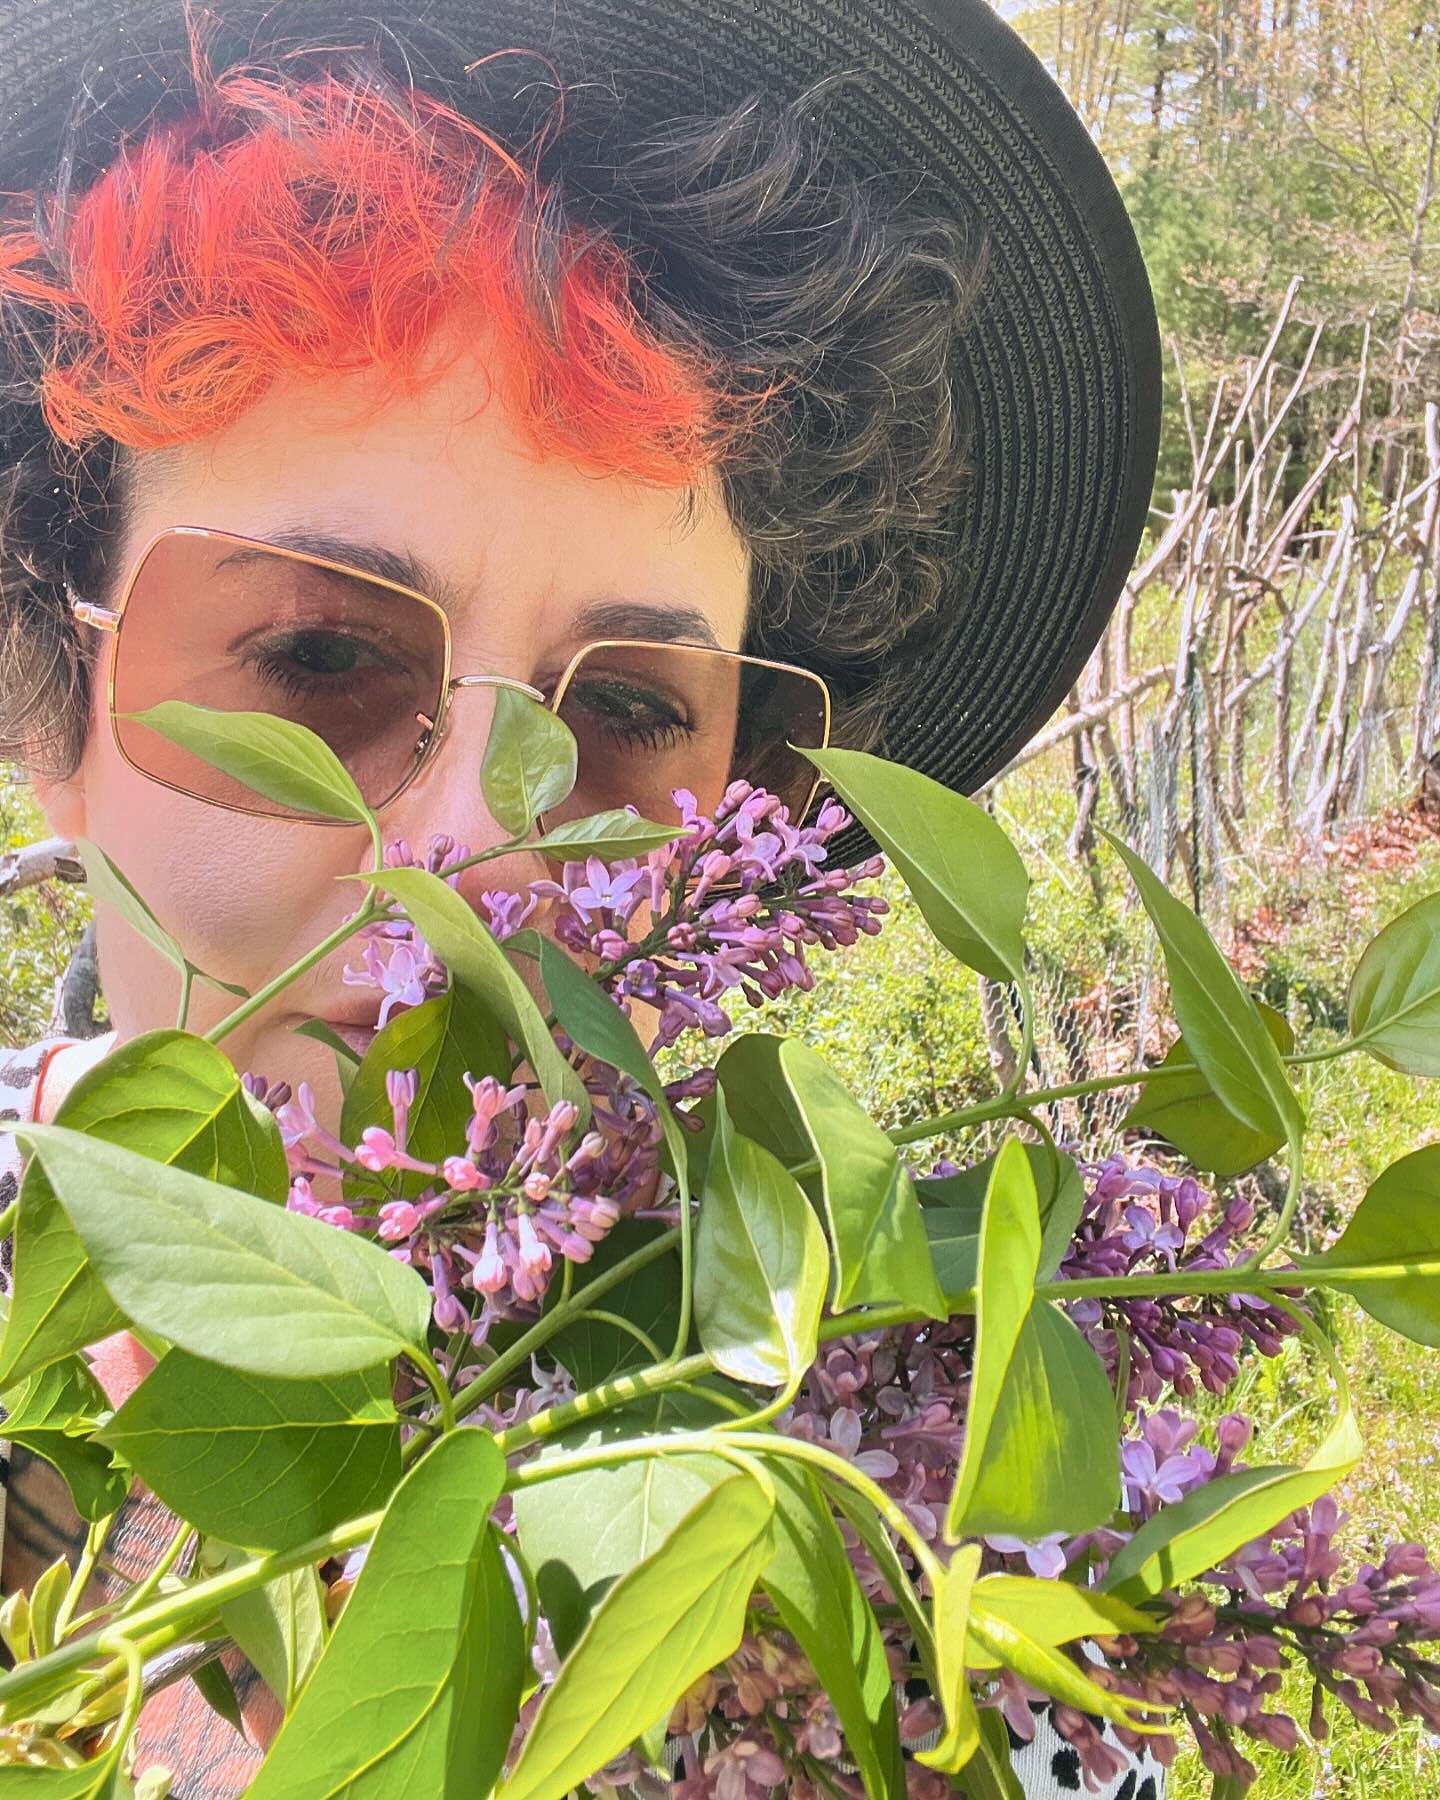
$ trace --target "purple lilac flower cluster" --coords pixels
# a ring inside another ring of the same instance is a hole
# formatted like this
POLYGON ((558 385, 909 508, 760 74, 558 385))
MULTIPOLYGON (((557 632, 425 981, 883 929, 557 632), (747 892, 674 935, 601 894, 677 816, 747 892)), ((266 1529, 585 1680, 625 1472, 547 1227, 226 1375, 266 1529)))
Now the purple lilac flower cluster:
MULTIPOLYGON (((1286 1666, 1307 1665, 1316 1683, 1311 1736, 1323 1735, 1326 1693, 1367 1724, 1386 1731, 1407 1714, 1440 1725, 1440 1668, 1421 1647, 1440 1638, 1440 1577, 1418 1545, 1396 1545, 1342 1586, 1332 1539, 1342 1520, 1327 1497, 1245 1547, 1185 1593, 1164 1596, 1170 1614, 1155 1637, 1109 1639, 1083 1659, 1085 1672, 1100 1684, 1179 1708, 1210 1770, 1250 1782, 1255 1772, 1236 1739, 1295 1747, 1300 1727, 1273 1703, 1286 1666)), ((825 1347, 779 1429, 840 1453, 884 1487, 943 1559, 942 1522, 962 1446, 973 1349, 972 1320, 957 1317, 941 1325, 917 1324, 832 1342, 825 1347)), ((861 1794, 828 1706, 787 1637, 761 1633, 688 1697, 671 1719, 672 1730, 689 1734, 677 1794, 751 1800, 772 1792, 861 1794)), ((1242 1467, 1252 1428, 1239 1414, 1220 1419, 1212 1448, 1200 1442, 1196 1423, 1152 1404, 1164 1381, 1152 1351, 1147 1372, 1131 1387, 1140 1409, 1122 1446, 1123 1510, 1106 1530, 1030 1543, 998 1536, 987 1539, 987 1567, 1051 1577, 1088 1568, 1098 1573, 1150 1516, 1208 1482, 1242 1467)), ((1068 1267, 1129 1269, 1136 1255, 1162 1258, 1161 1267, 1226 1266, 1245 1213, 1233 1205, 1222 1214, 1204 1189, 1116 1158, 1088 1167, 1084 1222, 1068 1267)), ((1181 1376, 1196 1371, 1213 1392, 1233 1381, 1240 1341, 1196 1358, 1195 1316, 1161 1301, 1141 1319, 1149 1347, 1188 1346, 1181 1376)), ((1138 1738, 1102 1733, 1093 1719, 1057 1703, 1050 1719, 1074 1750, 1091 1791, 1122 1777, 1138 1738)), ((1021 1742, 1032 1738, 1040 1694, 1007 1672, 986 1696, 1021 1742)), ((877 1603, 894 1602, 880 1568, 846 1526, 849 1555, 863 1587, 877 1603)), ((903 1708, 902 1741, 915 1746, 941 1722, 934 1700, 922 1697, 903 1708)), ((916 1800, 939 1800, 949 1784, 916 1762, 906 1761, 909 1790, 916 1800)), ((897 1680, 911 1673, 905 1629, 886 1627, 887 1646, 897 1680)), ((1284 1333, 1264 1326, 1240 1332, 1262 1354, 1276 1354, 1284 1333)), ((1179 1748, 1172 1737, 1146 1737, 1150 1756, 1167 1765, 1179 1748)), ((924 1586, 903 1543, 896 1545, 903 1565, 924 1586)))
MULTIPOLYGON (((1178 1176, 1116 1156, 1082 1168, 1087 1194, 1081 1219, 1057 1278, 1119 1278, 1144 1274, 1227 1269, 1243 1259, 1256 1210, 1249 1199, 1236 1195, 1216 1218, 1214 1203, 1191 1175, 1178 1176)), ((1129 1404, 1155 1403, 1167 1389, 1188 1398, 1198 1385, 1213 1394, 1221 1394, 1236 1377, 1241 1346, 1248 1340, 1264 1356, 1276 1355, 1284 1339, 1300 1329, 1287 1311, 1252 1296, 1241 1293, 1195 1297, 1182 1303, 1163 1299, 1081 1299, 1066 1309, 1104 1359, 1113 1378, 1122 1352, 1129 1355, 1129 1404)))
MULTIPOLYGON (((535 1310, 561 1259, 583 1263, 621 1217, 663 1199, 658 1108, 633 1079, 589 1061, 582 1070, 593 1113, 582 1135, 575 1106, 565 1102, 533 1117, 531 1087, 466 1076, 472 1105, 464 1145, 436 1163, 411 1154, 408 1126, 417 1095, 416 1071, 392 1071, 386 1079, 392 1125, 370 1127, 348 1145, 316 1120, 312 1090, 249 1086, 277 1112, 293 1175, 289 1206, 343 1229, 371 1233, 423 1273, 433 1290, 436 1326, 482 1342, 494 1318, 535 1310)), ((659 1013, 657 1043, 669 1044, 690 1026, 716 1037, 732 1027, 717 998, 737 987, 755 1006, 787 989, 814 983, 804 952, 815 946, 831 949, 879 932, 885 901, 849 891, 883 867, 878 857, 850 870, 824 870, 830 840, 851 823, 843 808, 827 802, 811 827, 793 827, 784 806, 763 790, 736 781, 708 819, 686 789, 674 794, 680 818, 676 839, 639 860, 567 862, 560 881, 538 879, 521 893, 486 892, 480 910, 502 940, 536 917, 573 953, 601 962, 596 977, 626 1011, 638 999, 659 1013)), ((379 992, 378 1025, 444 991, 448 972, 407 921, 380 921, 357 933, 360 953, 345 979, 379 992)), ((449 836, 436 835, 421 858, 402 840, 386 847, 386 867, 422 867, 456 885, 469 850, 449 836)), ((714 1092, 714 1071, 702 1067, 664 1089, 672 1106, 714 1092)), ((566 1055, 575 1048, 557 1032, 566 1055)))
MULTIPOLYGON (((1170 1595, 1171 1613, 1156 1638, 1114 1638, 1105 1645, 1108 1667, 1089 1671, 1106 1686, 1175 1707, 1187 1719, 1207 1769, 1249 1785, 1257 1773, 1236 1742, 1240 1735, 1288 1751, 1300 1743, 1300 1726, 1285 1711, 1269 1710, 1287 1667, 1304 1665, 1313 1677, 1308 1732, 1317 1741, 1327 1736, 1326 1696, 1373 1730, 1392 1732, 1403 1717, 1419 1718, 1432 1733, 1440 1729, 1440 1661, 1425 1652, 1440 1639, 1440 1576, 1419 1544, 1399 1542, 1344 1582, 1334 1539, 1347 1518, 1328 1494, 1227 1558, 1183 1597, 1170 1595)), ((1128 1512, 1136 1525, 1218 1476, 1246 1466, 1239 1458, 1250 1440, 1250 1423, 1234 1413, 1219 1421, 1216 1453, 1197 1443, 1195 1424, 1166 1409, 1142 1418, 1121 1452, 1128 1512)), ((1106 1780, 1114 1752, 1084 1720, 1066 1719, 1067 1734, 1092 1778, 1106 1780)), ((1072 1560, 1086 1553, 1102 1567, 1130 1534, 1106 1530, 1066 1546, 1072 1560)), ((1007 1680, 1006 1715, 1014 1726, 1030 1698, 1020 1684, 1007 1680)))
MULTIPOLYGON (((492 1076, 466 1081, 472 1102, 463 1147, 436 1163, 408 1152, 409 1116, 418 1092, 416 1071, 393 1071, 386 1077, 392 1128, 370 1127, 350 1146, 316 1120, 313 1094, 306 1083, 276 1111, 292 1172, 289 1207, 339 1228, 373 1234, 398 1260, 417 1267, 433 1290, 435 1324, 482 1343, 494 1319, 535 1309, 561 1259, 583 1264, 618 1220, 655 1195, 660 1179, 661 1126, 656 1105, 629 1076, 596 1064, 585 1075, 593 1106, 587 1130, 578 1133, 579 1110, 571 1101, 559 1102, 540 1116, 526 1112, 531 1090, 522 1083, 507 1087, 492 1076), (425 1184, 417 1194, 394 1192, 393 1172, 422 1176, 425 1184), (340 1192, 342 1197, 321 1199, 316 1189, 340 1192)), ((705 1069, 664 1090, 676 1102, 712 1090, 714 1074, 705 1069)))
MULTIPOLYGON (((733 1024, 722 1002, 735 991, 755 1007, 791 988, 807 989, 814 984, 805 953, 816 947, 832 950, 879 932, 887 901, 850 890, 884 868, 878 856, 850 869, 824 869, 830 841, 852 822, 838 803, 826 802, 812 825, 794 827, 783 804, 766 791, 739 780, 728 787, 710 818, 687 789, 675 790, 681 823, 675 841, 640 857, 607 864, 596 857, 564 864, 560 880, 538 879, 518 893, 494 891, 480 895, 479 910, 495 936, 503 941, 530 922, 541 924, 571 953, 599 961, 595 979, 623 1005, 637 999, 659 1014, 652 1050, 669 1045, 690 1028, 721 1037, 733 1024)), ((414 1006, 444 988, 444 969, 408 923, 397 921, 371 925, 360 932, 361 960, 346 970, 346 980, 381 992, 380 1023, 399 1006, 414 1006)), ((404 842, 387 848, 386 866, 422 866, 455 882, 454 866, 469 854, 449 837, 436 837, 419 863, 404 842)))

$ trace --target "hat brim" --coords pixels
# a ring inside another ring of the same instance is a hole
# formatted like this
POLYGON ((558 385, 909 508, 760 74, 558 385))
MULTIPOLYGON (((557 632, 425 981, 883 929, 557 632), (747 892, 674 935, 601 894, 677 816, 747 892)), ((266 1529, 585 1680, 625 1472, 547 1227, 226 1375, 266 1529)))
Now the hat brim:
MULTIPOLYGON (((225 0, 220 50, 246 54, 271 41, 354 43, 377 28, 423 35, 424 81, 463 105, 466 62, 519 45, 545 54, 567 91, 567 120, 599 93, 637 135, 670 119, 725 109, 755 94, 785 102, 829 74, 860 71, 826 106, 838 150, 859 173, 963 218, 986 247, 985 279, 957 352, 956 378, 969 396, 971 477, 955 525, 954 581, 944 623, 914 691, 900 697, 884 727, 886 753, 967 792, 999 770, 1051 714, 1079 673, 1120 593, 1146 520, 1158 447, 1162 389, 1159 335, 1146 271, 1117 187, 1084 126, 1024 41, 981 0, 369 0, 361 18, 334 0, 225 0)), ((0 0, 0 187, 13 191, 49 180, 78 99, 85 115, 80 141, 97 155, 159 106, 174 106, 185 37, 179 0, 0 0)))

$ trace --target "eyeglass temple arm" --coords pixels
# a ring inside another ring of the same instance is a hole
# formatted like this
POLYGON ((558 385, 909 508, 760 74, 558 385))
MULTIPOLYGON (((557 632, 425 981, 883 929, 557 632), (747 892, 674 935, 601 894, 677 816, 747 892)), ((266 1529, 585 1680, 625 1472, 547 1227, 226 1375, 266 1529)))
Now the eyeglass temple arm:
POLYGON ((119 611, 85 600, 67 581, 65 590, 72 614, 78 622, 89 625, 99 630, 112 633, 117 630, 121 616, 119 611))

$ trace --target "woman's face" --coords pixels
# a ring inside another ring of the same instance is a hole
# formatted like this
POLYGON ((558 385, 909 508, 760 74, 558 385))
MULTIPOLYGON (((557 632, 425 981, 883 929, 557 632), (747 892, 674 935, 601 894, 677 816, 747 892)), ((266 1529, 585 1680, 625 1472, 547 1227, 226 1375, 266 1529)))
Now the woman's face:
MULTIPOLYGON (((546 687, 593 632, 579 622, 587 608, 618 602, 655 611, 632 635, 712 640, 737 650, 744 627, 750 567, 715 484, 687 497, 536 457, 492 394, 484 352, 466 348, 441 377, 412 396, 378 398, 370 372, 279 384, 238 421, 203 441, 138 457, 120 562, 125 569, 155 532, 177 525, 203 526, 261 540, 306 533, 324 536, 334 560, 364 562, 367 549, 407 558, 426 576, 414 584, 449 604, 455 674, 488 671, 546 687)), ((71 781, 38 788, 55 832, 92 839, 110 855, 200 969, 252 992, 307 950, 359 904, 359 884, 338 879, 370 865, 366 831, 259 818, 214 807, 146 780, 118 755, 105 713, 108 637, 94 683, 95 704, 84 759, 71 781)), ((421 776, 380 814, 384 834, 422 851, 431 833, 444 830, 476 851, 508 836, 486 812, 477 775, 492 711, 491 689, 458 691, 444 742, 421 776)), ((322 1101, 335 1099, 331 1053, 292 1029, 310 1016, 345 1025, 372 1024, 379 996, 343 982, 344 949, 317 966, 225 1042, 235 1065, 277 1079, 310 1079, 322 1101)), ((98 939, 105 997, 121 1037, 174 1023, 179 994, 177 972, 107 909, 99 909, 98 939)), ((519 887, 542 872, 537 858, 519 854, 466 872, 464 892, 519 887)), ((196 987, 190 1027, 206 1030, 236 1003, 208 986, 196 987)), ((172 629, 188 629, 182 600, 172 629)))

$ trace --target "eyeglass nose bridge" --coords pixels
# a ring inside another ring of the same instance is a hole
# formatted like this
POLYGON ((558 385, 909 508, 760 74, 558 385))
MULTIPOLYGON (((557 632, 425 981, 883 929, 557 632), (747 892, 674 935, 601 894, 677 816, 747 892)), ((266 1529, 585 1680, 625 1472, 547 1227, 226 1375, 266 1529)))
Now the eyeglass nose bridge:
POLYGON ((459 690, 470 688, 506 689, 520 693, 542 705, 547 704, 547 697, 542 690, 517 678, 496 674, 480 673, 452 677, 447 681, 435 719, 418 710, 415 716, 426 735, 425 752, 433 753, 448 721, 452 696, 459 690), (441 728, 437 732, 437 719, 441 728))

